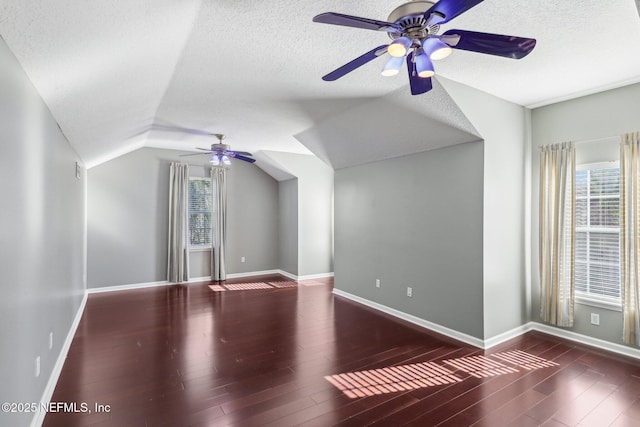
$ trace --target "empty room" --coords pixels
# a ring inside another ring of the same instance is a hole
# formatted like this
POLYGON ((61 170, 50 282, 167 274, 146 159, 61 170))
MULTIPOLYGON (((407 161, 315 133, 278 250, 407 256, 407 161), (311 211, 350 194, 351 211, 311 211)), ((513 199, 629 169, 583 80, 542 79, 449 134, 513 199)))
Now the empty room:
POLYGON ((524 426, 640 426, 640 1, 460 0, 336 2, 173 0, 88 1, 0 0, 0 218, 2 289, 0 308, 0 426, 524 426))

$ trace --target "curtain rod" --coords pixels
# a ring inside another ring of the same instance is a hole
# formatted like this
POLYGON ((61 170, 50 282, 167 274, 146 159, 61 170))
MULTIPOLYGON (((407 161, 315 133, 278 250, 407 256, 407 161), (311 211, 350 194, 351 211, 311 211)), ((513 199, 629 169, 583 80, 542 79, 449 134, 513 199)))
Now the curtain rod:
MULTIPOLYGON (((598 138, 585 140, 573 141, 566 141, 568 142, 572 142, 575 144, 590 142, 594 142, 607 140, 615 138, 621 138, 621 135, 612 135, 614 136, 609 136, 598 138)), ((547 145, 538 145, 538 148, 542 148, 547 145)), ((551 144, 546 144, 549 145, 551 144)))

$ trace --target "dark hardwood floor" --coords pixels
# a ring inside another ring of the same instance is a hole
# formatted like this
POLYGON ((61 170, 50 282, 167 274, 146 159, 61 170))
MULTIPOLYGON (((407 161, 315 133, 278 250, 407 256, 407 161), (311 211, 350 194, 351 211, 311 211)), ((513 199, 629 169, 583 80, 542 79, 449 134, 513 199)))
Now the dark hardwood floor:
POLYGON ((269 288, 242 290, 243 286, 211 289, 208 283, 142 289, 89 295, 84 313, 53 396, 53 402, 86 403, 91 413, 47 413, 44 426, 347 426, 469 426, 609 426, 640 426, 640 362, 606 353, 532 331, 486 352, 432 333, 333 295, 331 278, 304 282, 293 288, 289 285, 281 275, 228 280, 227 284, 253 282, 267 283, 269 288), (102 405, 103 412, 96 412, 95 404, 102 405))

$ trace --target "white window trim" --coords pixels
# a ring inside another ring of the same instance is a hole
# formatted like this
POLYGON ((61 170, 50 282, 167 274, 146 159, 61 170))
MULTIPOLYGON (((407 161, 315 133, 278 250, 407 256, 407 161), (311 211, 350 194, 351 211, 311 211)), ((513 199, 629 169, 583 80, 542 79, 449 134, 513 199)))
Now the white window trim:
MULTIPOLYGON (((609 310, 621 312, 622 310, 622 303, 621 299, 609 298, 602 296, 596 296, 577 291, 575 293, 575 301, 577 304, 591 306, 609 310)), ((614 168, 619 167, 620 163, 619 161, 607 161, 603 162, 600 162, 576 165, 576 170, 588 170, 595 169, 614 168)), ((600 231, 597 229, 591 229, 591 231, 600 231)), ((579 231, 580 227, 576 227, 576 231, 579 231)), ((606 232, 608 230, 604 229, 602 231, 606 232)))
MULTIPOLYGON (((190 241, 187 249, 191 252, 196 252, 211 251, 212 247, 212 244, 192 245, 190 241)), ((194 180, 210 180, 210 178, 197 176, 189 176, 189 181, 194 180)))
POLYGON ((575 294, 575 303, 583 305, 591 306, 614 311, 621 312, 622 310, 622 304, 621 300, 610 298, 601 297, 599 298, 576 291, 575 294))

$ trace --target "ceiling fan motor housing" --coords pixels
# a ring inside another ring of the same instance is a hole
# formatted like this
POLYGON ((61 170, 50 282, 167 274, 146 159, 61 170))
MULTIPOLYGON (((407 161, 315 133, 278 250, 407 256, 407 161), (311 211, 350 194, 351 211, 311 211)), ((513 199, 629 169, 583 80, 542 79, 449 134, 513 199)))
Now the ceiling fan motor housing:
POLYGON ((389 38, 396 39, 403 36, 412 39, 424 40, 429 35, 437 34, 440 26, 436 24, 428 26, 427 25, 424 13, 432 7, 435 3, 430 1, 413 1, 401 5, 392 11, 387 20, 389 22, 394 23, 403 28, 403 33, 388 32, 389 38))
POLYGON ((230 145, 218 143, 219 144, 212 144, 211 147, 211 151, 216 152, 225 152, 229 150, 230 150, 230 145))

